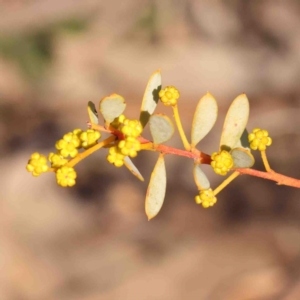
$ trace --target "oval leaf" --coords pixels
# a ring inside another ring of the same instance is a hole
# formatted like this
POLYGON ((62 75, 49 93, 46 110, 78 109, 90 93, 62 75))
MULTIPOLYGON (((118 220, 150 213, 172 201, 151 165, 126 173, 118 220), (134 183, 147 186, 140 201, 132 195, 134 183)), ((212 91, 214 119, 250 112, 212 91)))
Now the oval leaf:
POLYGON ((116 94, 112 94, 112 95, 106 97, 101 100, 99 106, 99 110, 102 114, 105 120, 110 123, 116 118, 120 116, 124 111, 126 107, 125 99, 121 96, 116 94))
POLYGON ((172 122, 170 118, 167 116, 163 114, 156 114, 151 116, 149 121, 150 131, 153 138, 154 143, 156 144, 160 144, 168 140, 173 136, 174 132, 174 127, 172 122))
POLYGON ((220 149, 225 148, 223 149, 229 150, 233 149, 236 145, 241 137, 241 136, 245 129, 246 125, 248 121, 249 113, 249 103, 247 98, 245 94, 242 94, 237 97, 232 103, 227 113, 224 124, 220 144, 220 149))
POLYGON ((243 148, 235 148, 230 152, 233 160, 234 162, 234 168, 249 168, 253 166, 255 161, 255 160, 252 154, 247 150, 243 148))
POLYGON ((207 135, 214 125, 216 121, 217 117, 218 111, 217 103, 214 97, 209 93, 201 98, 197 105, 193 120, 191 134, 192 147, 195 147, 197 143, 198 143, 207 135))
POLYGON ((88 107, 87 108, 90 121, 93 124, 98 124, 98 116, 95 106, 93 102, 89 101, 88 103, 88 107))
POLYGON ((198 188, 198 190, 209 189, 210 187, 210 183, 207 177, 200 167, 199 164, 194 164, 194 166, 193 173, 195 182, 198 188))
POLYGON ((150 116, 152 115, 157 105, 159 98, 159 92, 161 89, 162 83, 160 70, 157 70, 157 71, 153 73, 148 82, 144 95, 141 107, 140 117, 140 121, 143 127, 145 127, 145 126, 149 120, 150 116))
POLYGON ((140 180, 143 181, 144 181, 144 178, 143 177, 137 168, 133 163, 129 157, 127 155, 124 159, 124 164, 129 171, 136 177, 140 180))
POLYGON ((161 208, 163 204, 165 196, 166 188, 166 172, 164 159, 164 155, 161 153, 152 173, 146 195, 145 208, 146 214, 149 220, 153 218, 157 215, 161 208))

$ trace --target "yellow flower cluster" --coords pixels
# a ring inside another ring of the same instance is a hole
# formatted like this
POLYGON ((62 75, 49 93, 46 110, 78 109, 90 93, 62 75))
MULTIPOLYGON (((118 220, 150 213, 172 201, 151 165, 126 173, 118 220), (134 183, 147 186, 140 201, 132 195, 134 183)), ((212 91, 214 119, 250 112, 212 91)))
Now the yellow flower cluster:
POLYGON ((248 139, 250 144, 250 148, 253 150, 265 151, 267 146, 269 146, 272 144, 272 140, 269 136, 269 134, 267 130, 261 130, 260 128, 256 128, 248 135, 248 139))
POLYGON ((51 152, 48 157, 49 162, 51 163, 51 167, 56 168, 58 168, 64 165, 68 162, 68 160, 64 158, 64 157, 59 154, 56 154, 51 152))
POLYGON ((173 86, 169 86, 163 89, 159 92, 159 96, 162 102, 165 106, 175 106, 180 95, 179 91, 174 87, 173 86))
POLYGON ((55 145, 56 149, 59 150, 55 153, 51 152, 48 156, 48 160, 51 165, 51 169, 48 168, 46 156, 39 153, 33 153, 26 167, 27 171, 32 173, 33 176, 38 176, 42 173, 49 171, 54 171, 56 175, 57 184, 63 187, 71 186, 75 185, 76 173, 74 168, 68 166, 68 163, 71 159, 67 157, 75 158, 78 154, 78 150, 82 148, 86 149, 96 145, 101 136, 100 132, 90 129, 86 131, 82 131, 81 129, 76 129, 64 135, 62 139, 58 140, 55 145))
POLYGON ((121 131, 125 136, 136 138, 141 135, 143 128, 141 124, 138 120, 133 120, 125 119, 122 126, 121 131))
POLYGON ((99 131, 91 130, 93 129, 88 129, 88 130, 81 133, 80 136, 81 143, 83 148, 87 149, 95 145, 100 138, 101 137, 101 133, 99 131))
POLYGON ((47 158, 43 155, 39 153, 36 152, 31 155, 31 156, 26 167, 27 171, 32 173, 33 176, 38 177, 39 175, 48 171, 47 158))
POLYGON ((73 157, 77 156, 78 152, 78 150, 81 146, 81 141, 79 137, 78 136, 79 131, 74 132, 75 130, 72 132, 70 132, 64 135, 62 139, 58 140, 55 145, 56 149, 57 149, 59 154, 64 157, 69 157, 67 156, 73 157))
POLYGON ((64 157, 68 157, 69 156, 73 158, 73 157, 77 156, 79 148, 84 148, 86 149, 91 147, 95 145, 100 138, 101 137, 101 133, 92 129, 88 129, 87 131, 83 131, 80 129, 76 129, 72 132, 70 132, 64 135, 63 138, 57 141, 55 146, 58 151, 58 155, 59 154, 64 157))
POLYGON ((119 167, 123 166, 124 162, 125 155, 121 153, 120 148, 119 150, 118 146, 114 146, 109 149, 109 153, 107 157, 107 161, 113 164, 117 167, 119 167))
POLYGON ((141 124, 138 120, 133 120, 127 119, 123 114, 118 117, 111 123, 111 127, 112 126, 124 134, 124 139, 117 141, 116 145, 110 148, 107 158, 108 161, 113 164, 117 167, 121 167, 124 163, 125 156, 136 157, 139 150, 140 152, 141 146, 139 141, 137 138, 141 135, 143 128, 141 124))
POLYGON ((201 204, 204 208, 207 208, 213 206, 217 201, 217 199, 214 194, 212 190, 213 189, 208 189, 200 191, 199 196, 198 194, 195 198, 195 200, 197 204, 201 204))
POLYGON ((121 153, 126 156, 135 157, 137 156, 137 152, 140 151, 141 147, 140 142, 135 138, 130 136, 125 139, 120 141, 119 140, 118 147, 119 148, 121 153))
POLYGON ((74 186, 76 182, 75 180, 77 176, 76 172, 75 172, 74 168, 65 166, 64 166, 56 170, 56 176, 57 184, 63 187, 74 186))
POLYGON ((219 152, 214 152, 211 156, 212 161, 211 164, 211 165, 215 172, 216 173, 220 175, 225 176, 227 173, 233 166, 233 160, 229 152, 223 150, 219 152))

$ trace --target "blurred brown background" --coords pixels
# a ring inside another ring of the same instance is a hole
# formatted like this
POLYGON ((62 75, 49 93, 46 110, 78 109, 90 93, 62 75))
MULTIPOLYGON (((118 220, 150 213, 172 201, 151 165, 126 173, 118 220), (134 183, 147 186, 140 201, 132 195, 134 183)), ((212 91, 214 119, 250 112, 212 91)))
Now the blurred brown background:
MULTIPOLYGON (((54 143, 65 133, 77 127, 85 128, 87 119, 86 104, 89 100, 97 103, 101 98, 114 92, 124 96, 127 103, 126 115, 138 118, 140 103, 148 78, 157 69, 162 69, 163 85, 175 85, 181 92, 180 107, 185 128, 189 132, 194 109, 198 100, 208 90, 217 98, 219 105, 219 120, 211 134, 199 145, 200 149, 209 153, 217 149, 225 113, 234 97, 245 92, 250 100, 251 110, 248 128, 261 127, 268 129, 275 142, 268 152, 272 169, 300 179, 300 1, 246 1, 112 0, 108 1, 42 0, 0 0, 0 183, 0 300, 84 300, 121 299, 158 300, 162 299, 283 300, 300 299, 300 191, 257 178, 245 176, 238 179, 218 195, 219 202, 213 209, 205 210, 195 204, 193 199, 197 191, 192 176, 192 162, 183 158, 167 157, 168 188, 165 203, 161 212, 153 221, 148 222, 144 213, 144 199, 148 181, 157 155, 153 153, 141 153, 135 161, 145 178, 145 183, 138 182, 125 168, 117 169, 105 161, 106 153, 100 151, 79 165, 77 185, 69 190, 57 187, 52 173, 35 179, 24 170, 31 152, 38 151, 46 154, 54 150, 54 143)), ((206 168, 214 188, 223 180, 206 168)), ((177 136, 169 144, 182 148, 177 136)), ((263 169, 258 154, 255 168, 263 169)))

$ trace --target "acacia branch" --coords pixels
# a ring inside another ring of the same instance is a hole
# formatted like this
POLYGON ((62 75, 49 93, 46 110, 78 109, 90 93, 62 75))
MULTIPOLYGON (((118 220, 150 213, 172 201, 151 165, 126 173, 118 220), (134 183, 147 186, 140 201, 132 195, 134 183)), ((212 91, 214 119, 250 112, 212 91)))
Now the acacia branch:
MULTIPOLYGON (((185 157, 193 159, 198 162, 202 164, 210 164, 212 158, 207 154, 195 149, 190 150, 192 151, 188 151, 171 147, 170 146, 160 145, 153 144, 152 142, 140 136, 139 141, 144 145, 148 145, 143 150, 151 150, 167 154, 171 154, 185 157)), ((269 180, 277 182, 278 185, 284 185, 293 187, 300 188, 300 180, 280 174, 272 170, 269 172, 258 171, 258 170, 247 168, 238 168, 234 170, 242 174, 258 177, 269 180)))
MULTIPOLYGON (((164 145, 157 145, 149 140, 139 136, 139 140, 144 147, 142 145, 142 150, 150 150, 167 154, 171 154, 185 157, 193 159, 201 164, 210 164, 211 160, 211 156, 194 148, 189 151, 176 148, 164 145)), ((269 172, 258 171, 258 170, 247 168, 238 168, 234 170, 242 174, 258 177, 269 180, 274 181, 279 185, 292 186, 290 187, 300 188, 300 180, 280 174, 272 170, 269 172)), ((98 125, 98 130, 110 132, 112 134, 122 139, 121 135, 116 134, 116 132, 108 129, 104 129, 104 127, 98 125)))

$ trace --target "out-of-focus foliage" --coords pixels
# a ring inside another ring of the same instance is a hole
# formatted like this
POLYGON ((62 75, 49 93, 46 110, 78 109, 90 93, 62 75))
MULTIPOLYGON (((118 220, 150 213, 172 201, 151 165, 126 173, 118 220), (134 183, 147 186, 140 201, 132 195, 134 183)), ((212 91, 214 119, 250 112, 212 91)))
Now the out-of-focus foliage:
POLYGON ((37 29, 32 32, 23 34, 5 35, 0 36, 0 55, 7 59, 14 61, 18 66, 25 77, 33 81, 37 80, 44 75, 52 60, 55 40, 56 35, 62 32, 65 32, 71 34, 76 34, 82 32, 87 29, 87 21, 78 19, 67 19, 42 29, 37 29))

